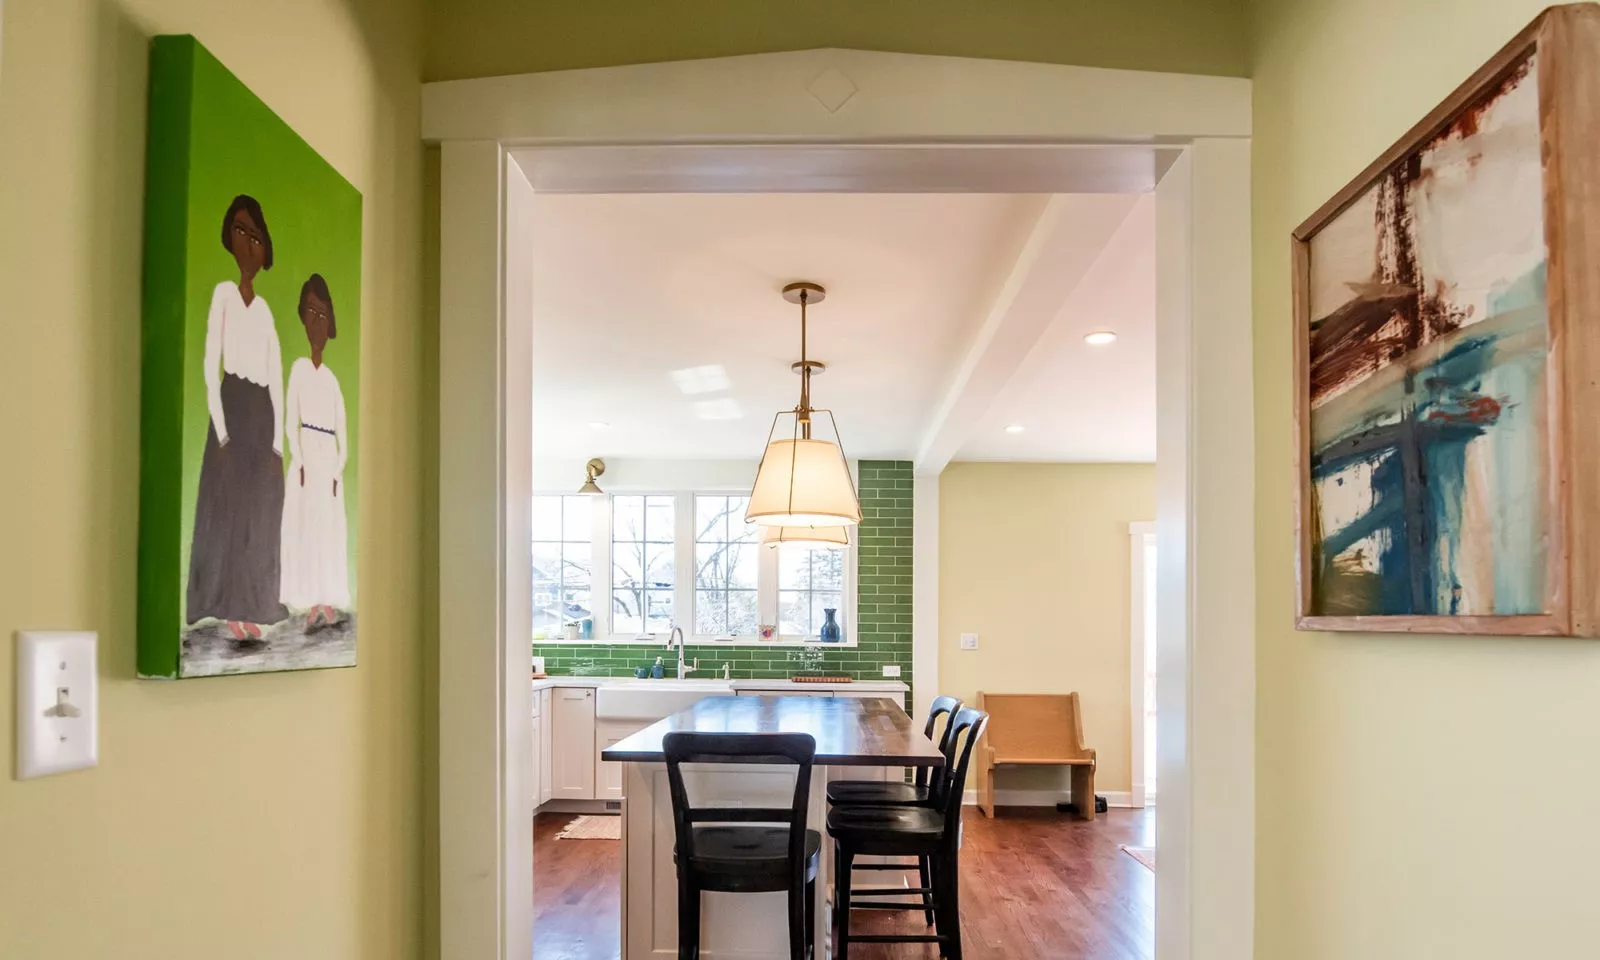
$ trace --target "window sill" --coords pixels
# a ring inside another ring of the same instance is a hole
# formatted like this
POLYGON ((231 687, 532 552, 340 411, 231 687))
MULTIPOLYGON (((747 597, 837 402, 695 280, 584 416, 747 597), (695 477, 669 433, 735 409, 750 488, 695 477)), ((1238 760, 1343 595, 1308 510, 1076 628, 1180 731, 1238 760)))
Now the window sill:
MULTIPOLYGON (((685 638, 685 646, 692 648, 762 647, 775 648, 817 648, 821 649, 856 648, 859 644, 853 639, 835 643, 824 643, 820 641, 790 638, 768 641, 752 638, 737 638, 729 640, 719 640, 708 638, 685 638)), ((611 637, 571 640, 565 638, 535 639, 531 643, 541 646, 607 646, 664 648, 669 645, 665 639, 638 639, 625 635, 611 637)))

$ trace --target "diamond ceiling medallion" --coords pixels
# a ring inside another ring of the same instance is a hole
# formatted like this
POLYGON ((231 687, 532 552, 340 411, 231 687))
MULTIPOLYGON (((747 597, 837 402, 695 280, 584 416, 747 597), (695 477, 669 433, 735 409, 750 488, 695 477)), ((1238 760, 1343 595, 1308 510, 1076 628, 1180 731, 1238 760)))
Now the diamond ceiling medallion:
POLYGON ((831 113, 835 113, 857 93, 858 89, 852 81, 837 69, 830 67, 810 83, 806 90, 831 113))

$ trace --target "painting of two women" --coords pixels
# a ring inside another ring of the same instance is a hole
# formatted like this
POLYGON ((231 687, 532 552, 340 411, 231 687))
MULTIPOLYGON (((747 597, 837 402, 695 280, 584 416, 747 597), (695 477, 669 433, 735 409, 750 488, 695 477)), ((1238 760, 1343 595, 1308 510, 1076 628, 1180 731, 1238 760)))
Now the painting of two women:
POLYGON ((151 45, 144 240, 139 567, 138 672, 141 677, 168 679, 353 666, 357 658, 362 296, 362 198, 359 190, 192 36, 158 36, 151 45))

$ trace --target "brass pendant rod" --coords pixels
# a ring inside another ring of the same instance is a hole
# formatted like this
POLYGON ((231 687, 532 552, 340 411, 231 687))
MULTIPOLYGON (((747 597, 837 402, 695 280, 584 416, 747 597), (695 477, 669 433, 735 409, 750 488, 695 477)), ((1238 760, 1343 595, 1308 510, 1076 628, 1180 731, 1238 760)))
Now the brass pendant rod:
POLYGON ((807 359, 807 307, 809 291, 802 289, 798 295, 801 309, 801 336, 802 368, 801 372, 802 384, 800 403, 796 410, 797 419, 801 428, 802 437, 807 440, 811 439, 811 427, 810 384, 811 369, 807 359))

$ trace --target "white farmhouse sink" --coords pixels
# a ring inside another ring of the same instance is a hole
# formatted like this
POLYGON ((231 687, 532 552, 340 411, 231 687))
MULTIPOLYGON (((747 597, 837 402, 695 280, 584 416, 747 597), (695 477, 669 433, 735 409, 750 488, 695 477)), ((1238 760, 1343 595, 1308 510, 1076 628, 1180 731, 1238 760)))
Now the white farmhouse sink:
POLYGON ((731 683, 718 679, 648 679, 610 679, 598 688, 595 711, 596 719, 659 720, 689 706, 705 697, 733 695, 731 683))

